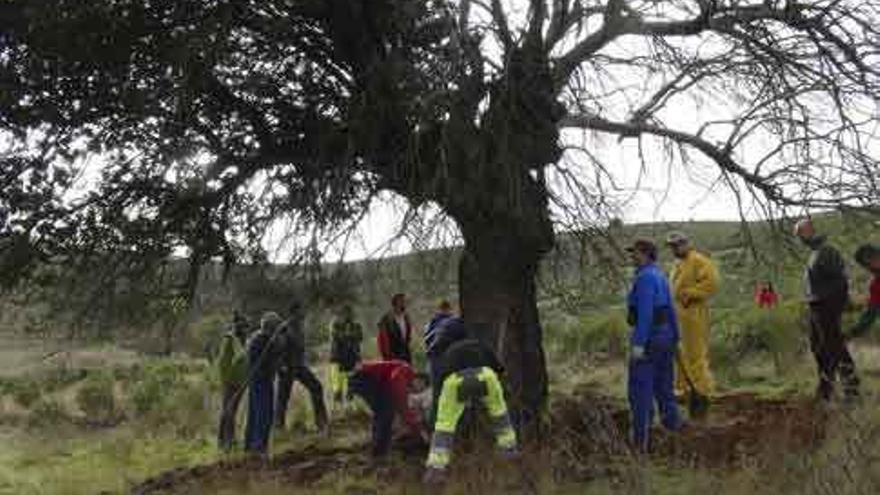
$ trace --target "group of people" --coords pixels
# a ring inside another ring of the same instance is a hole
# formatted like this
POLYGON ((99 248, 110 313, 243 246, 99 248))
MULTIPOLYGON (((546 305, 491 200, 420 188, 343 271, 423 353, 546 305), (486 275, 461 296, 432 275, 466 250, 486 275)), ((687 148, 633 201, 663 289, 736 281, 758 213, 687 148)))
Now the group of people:
MULTIPOLYGON (((360 397, 372 411, 372 455, 382 459, 390 452, 395 418, 400 418, 407 428, 406 436, 431 445, 426 464, 426 483, 442 483, 445 479, 458 424, 467 409, 484 409, 490 417, 499 449, 506 458, 517 457, 517 439, 509 417, 500 376, 503 370, 491 347, 479 339, 484 333, 454 314, 450 303, 443 301, 423 332, 428 359, 428 372, 415 371, 412 364, 413 325, 407 313, 405 294, 396 294, 391 299, 392 309, 378 322, 377 343, 380 359, 368 361, 361 360, 363 331, 350 306, 343 306, 331 326, 330 380, 333 401, 343 403, 353 397, 360 397)), ((285 320, 273 312, 264 313, 257 328, 252 331, 246 318, 236 311, 229 331, 224 334, 218 357, 223 394, 218 440, 221 450, 231 450, 235 443, 235 416, 242 398, 247 392, 248 406, 244 450, 259 455, 267 454, 272 427, 284 427, 292 384, 299 380, 309 392, 317 426, 323 432, 328 432, 328 418, 322 385, 308 366, 301 305, 293 303, 285 320)))
MULTIPOLYGON (((426 372, 416 371, 412 364, 413 324, 406 310, 406 296, 398 293, 391 298, 391 310, 379 320, 377 336, 378 360, 362 361, 361 350, 364 333, 350 306, 343 306, 331 326, 330 379, 334 403, 360 396, 372 412, 372 454, 381 458, 390 452, 395 416, 402 419, 411 438, 430 443, 426 475, 428 482, 443 481, 450 459, 457 425, 468 408, 480 407, 489 413, 500 452, 509 457, 517 456, 517 438, 509 419, 502 383, 503 369, 491 346, 480 339, 489 333, 455 315, 450 304, 444 300, 422 334, 428 362, 426 372)), ((695 249, 686 233, 671 232, 665 242, 677 262, 669 277, 658 267, 658 246, 649 239, 638 239, 627 248, 636 273, 627 298, 628 322, 631 328, 628 368, 628 396, 631 412, 633 445, 639 450, 648 451, 655 401, 665 428, 678 431, 686 426, 677 404, 683 397, 698 398, 706 408, 715 389, 709 362, 709 302, 719 287, 719 273, 711 258, 695 249)), ((244 450, 265 455, 273 425, 283 428, 292 384, 298 380, 308 389, 318 429, 327 432, 328 418, 321 383, 307 365, 302 307, 294 302, 284 320, 273 311, 263 314, 257 329, 252 333, 246 319, 236 312, 231 329, 223 338, 218 360, 224 389, 218 442, 223 450, 232 449, 235 436, 235 415, 244 392, 248 392, 248 411, 244 450)), ((834 383, 840 377, 846 398, 857 398, 859 383, 840 320, 849 297, 846 264, 841 253, 816 233, 811 220, 797 223, 795 233, 812 251, 804 273, 805 299, 810 315, 810 341, 820 377, 816 396, 824 401, 832 399, 834 383)), ((880 315, 880 247, 864 245, 855 253, 856 262, 873 273, 868 307, 849 335, 864 333, 880 315)), ((769 286, 759 298, 762 306, 772 306, 778 298, 769 286)))
MULTIPOLYGON (((648 450, 650 428, 656 402, 664 427, 678 431, 686 425, 678 411, 678 400, 685 396, 700 398, 706 410, 714 385, 709 365, 709 300, 718 289, 719 274, 711 259, 695 249, 686 234, 674 232, 667 236, 667 246, 678 261, 668 279, 657 264, 658 248, 650 239, 639 239, 627 248, 636 269, 635 277, 627 301, 629 323, 632 327, 628 371, 628 394, 632 419, 633 442, 641 450, 648 450)), ((811 220, 805 218, 796 224, 794 234, 812 251, 804 272, 804 301, 809 311, 810 341, 818 372, 817 399, 828 402, 832 399, 836 380, 841 380, 845 400, 851 401, 859 397, 859 382, 854 361, 847 348, 847 338, 861 336, 880 316, 880 247, 868 244, 859 247, 855 254, 855 261, 872 274, 867 306, 856 324, 845 333, 842 327, 842 317, 850 298, 845 257, 823 237, 818 234, 811 220)), ((773 307, 779 299, 771 285, 765 284, 755 298, 761 307, 773 307)))

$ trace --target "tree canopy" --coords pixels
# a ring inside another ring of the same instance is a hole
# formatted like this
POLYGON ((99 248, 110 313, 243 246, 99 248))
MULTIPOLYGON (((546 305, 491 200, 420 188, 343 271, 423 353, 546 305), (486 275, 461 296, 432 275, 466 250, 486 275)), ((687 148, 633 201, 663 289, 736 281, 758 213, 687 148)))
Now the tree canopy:
MULTIPOLYGON (((4 280, 18 280, 43 261, 78 265, 97 254, 119 257, 125 273, 149 272, 184 246, 195 267, 217 256, 231 263, 260 256, 260 241, 275 220, 287 218, 311 235, 361 218, 376 191, 393 190, 415 205, 433 201, 457 224, 465 243, 461 296, 464 313, 496 325, 507 362, 526 369, 544 369, 533 281, 536 263, 553 245, 553 220, 603 209, 602 189, 613 177, 612 167, 667 167, 671 164, 713 163, 718 180, 734 190, 742 202, 754 200, 771 212, 780 207, 878 207, 877 114, 880 0, 263 0, 125 1, 17 0, 0 6, 0 126, 4 146, 0 160, 0 230, 4 280), (601 151, 616 146, 636 148, 639 163, 612 164, 601 151), (97 168, 90 192, 78 193, 73 186, 83 173, 97 168)), ((545 376, 532 390, 514 375, 514 387, 533 410, 546 394, 545 376)))

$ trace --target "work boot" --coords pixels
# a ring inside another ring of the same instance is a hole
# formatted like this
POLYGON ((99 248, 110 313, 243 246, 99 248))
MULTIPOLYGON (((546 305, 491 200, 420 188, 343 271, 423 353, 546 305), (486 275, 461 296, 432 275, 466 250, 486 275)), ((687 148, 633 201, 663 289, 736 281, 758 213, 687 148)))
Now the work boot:
POLYGON ((428 486, 433 487, 439 487, 445 484, 448 478, 448 474, 445 469, 433 468, 427 468, 423 477, 423 483, 428 486))

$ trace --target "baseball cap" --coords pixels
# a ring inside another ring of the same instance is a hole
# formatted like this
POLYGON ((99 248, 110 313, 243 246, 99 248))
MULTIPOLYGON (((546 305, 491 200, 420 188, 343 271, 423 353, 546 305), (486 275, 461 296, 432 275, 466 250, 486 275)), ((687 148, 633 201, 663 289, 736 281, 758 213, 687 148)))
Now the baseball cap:
POLYGON ((686 243, 690 240, 687 234, 683 232, 679 231, 673 231, 668 234, 666 238, 666 244, 671 245, 677 245, 686 243))
POLYGON ((636 251, 648 254, 656 255, 657 248, 653 241, 649 239, 644 238, 640 238, 633 241, 634 242, 624 249, 629 252, 636 251))

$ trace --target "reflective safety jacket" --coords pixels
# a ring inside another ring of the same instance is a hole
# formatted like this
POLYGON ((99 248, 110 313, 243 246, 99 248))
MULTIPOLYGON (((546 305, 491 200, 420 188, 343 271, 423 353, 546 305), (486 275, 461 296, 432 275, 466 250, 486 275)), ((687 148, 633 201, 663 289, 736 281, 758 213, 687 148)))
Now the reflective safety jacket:
POLYGON ((223 335, 217 362, 218 370, 222 385, 234 385, 244 383, 247 373, 247 356, 243 345, 232 331, 223 335))

